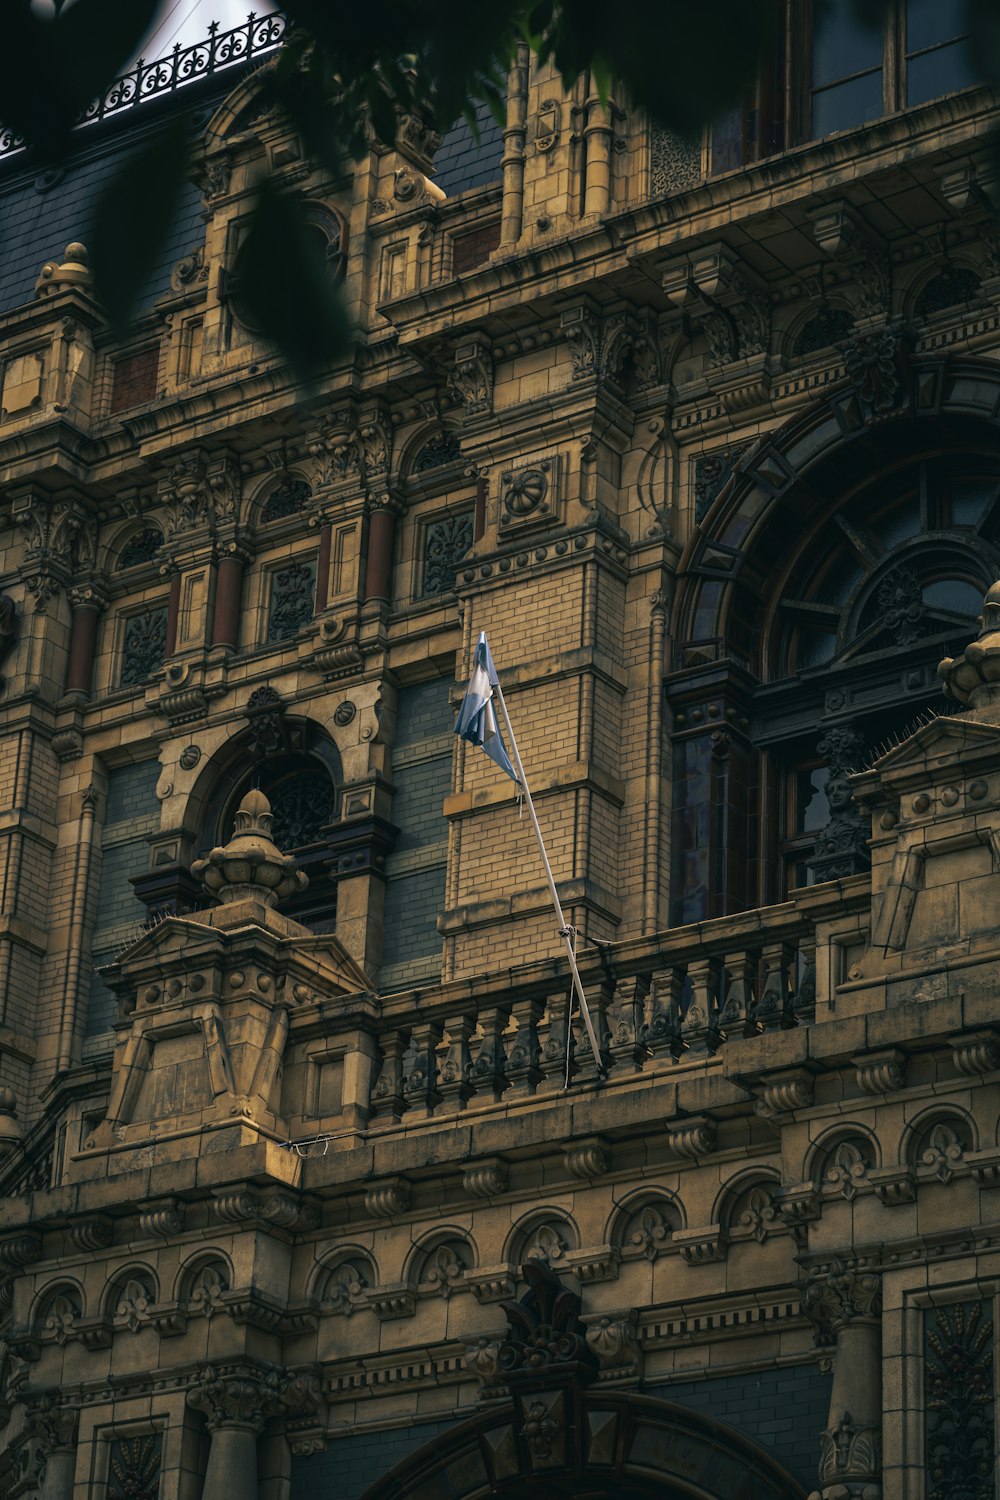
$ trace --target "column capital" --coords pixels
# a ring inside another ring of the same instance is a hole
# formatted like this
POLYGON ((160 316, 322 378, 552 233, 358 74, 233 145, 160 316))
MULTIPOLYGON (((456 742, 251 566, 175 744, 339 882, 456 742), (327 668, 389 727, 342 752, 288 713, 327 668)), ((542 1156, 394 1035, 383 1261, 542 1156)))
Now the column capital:
POLYGON ((876 1271, 837 1262, 814 1270, 803 1291, 802 1300, 803 1312, 815 1326, 817 1342, 832 1343, 841 1329, 855 1323, 878 1321, 882 1310, 882 1279, 876 1271))
POLYGON ((258 1434, 262 1432, 268 1420, 282 1409, 282 1380, 279 1371, 262 1369, 241 1363, 221 1366, 205 1366, 199 1372, 195 1383, 187 1392, 188 1405, 204 1413, 209 1433, 225 1427, 249 1429, 258 1434))

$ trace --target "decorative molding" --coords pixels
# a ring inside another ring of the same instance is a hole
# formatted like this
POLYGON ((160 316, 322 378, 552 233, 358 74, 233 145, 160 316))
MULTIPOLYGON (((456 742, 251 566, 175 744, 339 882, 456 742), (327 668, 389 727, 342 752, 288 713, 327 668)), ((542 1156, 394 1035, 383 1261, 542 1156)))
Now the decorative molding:
POLYGON ((948 1037, 956 1070, 966 1076, 974 1077, 997 1070, 1000 1066, 1000 1034, 989 1030, 948 1037))
POLYGON ((499 1196, 507 1190, 509 1165, 501 1158, 489 1158, 463 1167, 462 1188, 470 1197, 481 1199, 499 1196))
POLYGON ((726 1254, 721 1227, 719 1223, 699 1228, 675 1231, 673 1235, 673 1244, 679 1249, 681 1256, 689 1266, 703 1265, 725 1260, 726 1254))
POLYGON ((516 1268, 506 1263, 495 1267, 481 1268, 466 1272, 463 1283, 470 1288, 479 1303, 483 1304, 501 1303, 516 1294, 517 1286, 516 1268))
POLYGON ((569 1175, 584 1180, 600 1177, 609 1171, 611 1162, 610 1153, 607 1142, 600 1137, 594 1137, 588 1140, 583 1140, 572 1143, 563 1148, 563 1165, 569 1175))
POLYGON ((670 1154, 681 1159, 695 1159, 712 1153, 716 1146, 716 1126, 714 1120, 707 1116, 692 1116, 668 1121, 666 1125, 667 1149, 670 1154))
POLYGON ((812 1107, 814 1094, 814 1076, 804 1069, 792 1069, 784 1072, 769 1075, 754 1083, 754 1087, 760 1091, 754 1107, 755 1113, 768 1120, 812 1107))
POLYGON ((633 1309, 622 1315, 588 1315, 581 1320, 585 1324, 587 1345, 597 1357, 600 1367, 599 1380, 633 1379, 641 1374, 641 1351, 637 1310, 633 1309))
POLYGON ((391 1177, 370 1186, 365 1190, 364 1204, 366 1213, 376 1218, 390 1218, 407 1212, 410 1205, 411 1185, 406 1179, 399 1177, 391 1177))
POLYGON ((857 1086, 864 1093, 875 1096, 886 1096, 897 1092, 904 1088, 906 1083, 906 1058, 904 1053, 897 1049, 889 1049, 883 1052, 852 1058, 857 1086))

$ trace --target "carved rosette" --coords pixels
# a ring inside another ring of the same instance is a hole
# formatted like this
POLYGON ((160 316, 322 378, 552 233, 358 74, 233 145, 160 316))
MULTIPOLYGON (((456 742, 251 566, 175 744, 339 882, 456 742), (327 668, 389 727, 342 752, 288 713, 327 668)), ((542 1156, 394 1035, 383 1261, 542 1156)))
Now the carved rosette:
POLYGON ((625 1378, 639 1373, 641 1354, 637 1312, 633 1309, 623 1316, 617 1317, 602 1316, 593 1321, 588 1320, 586 1339, 588 1346, 599 1359, 601 1379, 625 1378))

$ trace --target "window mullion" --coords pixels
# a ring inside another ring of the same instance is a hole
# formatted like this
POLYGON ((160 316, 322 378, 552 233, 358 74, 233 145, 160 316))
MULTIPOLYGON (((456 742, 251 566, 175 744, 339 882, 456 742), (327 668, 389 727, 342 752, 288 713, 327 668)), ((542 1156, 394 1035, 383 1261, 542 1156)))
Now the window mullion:
POLYGON ((905 94, 906 0, 894 0, 885 11, 883 52, 884 60, 883 91, 883 103, 885 112, 890 113, 905 106, 905 94))

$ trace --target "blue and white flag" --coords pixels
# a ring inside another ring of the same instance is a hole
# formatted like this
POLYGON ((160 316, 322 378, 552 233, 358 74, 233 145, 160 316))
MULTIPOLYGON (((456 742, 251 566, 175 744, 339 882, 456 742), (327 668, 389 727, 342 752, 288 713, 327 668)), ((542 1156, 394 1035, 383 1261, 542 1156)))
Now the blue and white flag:
POLYGON ((494 689, 499 687, 497 675, 487 641, 485 632, 481 632, 474 656, 473 668, 455 726, 455 733, 471 744, 481 747, 502 770, 520 785, 519 779, 504 745, 492 703, 494 689))

